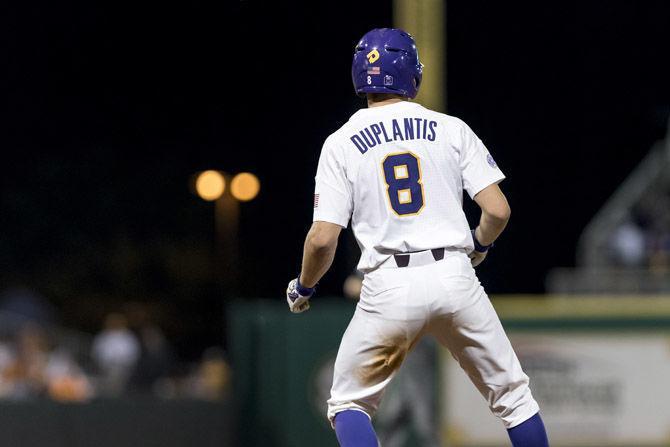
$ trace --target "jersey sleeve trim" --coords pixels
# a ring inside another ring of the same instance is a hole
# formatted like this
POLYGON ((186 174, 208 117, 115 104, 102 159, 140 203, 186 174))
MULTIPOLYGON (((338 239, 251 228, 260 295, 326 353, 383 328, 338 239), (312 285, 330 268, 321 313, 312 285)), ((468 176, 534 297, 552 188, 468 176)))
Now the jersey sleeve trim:
POLYGON ((488 179, 482 179, 475 184, 471 184, 468 193, 473 198, 481 191, 487 187, 494 184, 498 184, 507 177, 499 171, 493 175, 488 179))
POLYGON ((313 222, 322 221, 338 225, 345 229, 348 227, 349 219, 343 220, 341 217, 337 216, 333 213, 329 213, 323 212, 317 214, 315 211, 313 218, 313 222))

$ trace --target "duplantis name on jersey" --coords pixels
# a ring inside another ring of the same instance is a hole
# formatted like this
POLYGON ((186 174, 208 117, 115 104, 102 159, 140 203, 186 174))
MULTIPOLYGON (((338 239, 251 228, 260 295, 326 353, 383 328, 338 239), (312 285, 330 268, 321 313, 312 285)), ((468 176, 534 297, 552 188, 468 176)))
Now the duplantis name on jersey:
POLYGON ((351 136, 350 140, 363 155, 370 149, 383 143, 388 143, 396 141, 401 141, 422 139, 435 142, 437 121, 429 121, 423 118, 405 118, 401 120, 393 119, 369 125, 351 136))

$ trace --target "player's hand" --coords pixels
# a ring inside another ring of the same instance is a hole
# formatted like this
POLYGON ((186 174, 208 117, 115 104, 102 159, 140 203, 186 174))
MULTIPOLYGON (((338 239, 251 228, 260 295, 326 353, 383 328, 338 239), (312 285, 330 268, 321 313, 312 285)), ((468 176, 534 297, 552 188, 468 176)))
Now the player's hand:
POLYGON ((289 283, 286 292, 288 305, 291 312, 294 313, 302 313, 310 308, 310 304, 309 300, 314 293, 315 289, 314 288, 310 288, 299 287, 299 278, 296 278, 289 283), (297 290, 301 288, 302 294, 297 290))
POLYGON ((483 252, 479 252, 475 250, 474 250, 468 255, 471 261, 472 267, 476 267, 486 258, 488 251, 483 252))

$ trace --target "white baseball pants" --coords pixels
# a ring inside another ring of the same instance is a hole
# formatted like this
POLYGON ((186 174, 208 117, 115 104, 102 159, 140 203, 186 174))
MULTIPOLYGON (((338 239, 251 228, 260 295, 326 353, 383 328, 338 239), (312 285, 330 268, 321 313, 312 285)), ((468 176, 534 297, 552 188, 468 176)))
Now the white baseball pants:
POLYGON ((328 401, 328 418, 332 421, 338 412, 350 409, 362 411, 371 417, 377 409, 386 387, 393 378, 405 356, 422 335, 428 334, 433 336, 448 349, 486 400, 492 412, 501 419, 506 428, 511 428, 523 422, 538 412, 539 408, 529 389, 529 379, 524 372, 489 299, 479 282, 467 256, 463 251, 447 250, 443 259, 437 262, 429 251, 412 253, 408 267, 397 267, 394 257, 390 257, 381 267, 365 275, 359 303, 341 342, 335 365, 331 397, 328 401))

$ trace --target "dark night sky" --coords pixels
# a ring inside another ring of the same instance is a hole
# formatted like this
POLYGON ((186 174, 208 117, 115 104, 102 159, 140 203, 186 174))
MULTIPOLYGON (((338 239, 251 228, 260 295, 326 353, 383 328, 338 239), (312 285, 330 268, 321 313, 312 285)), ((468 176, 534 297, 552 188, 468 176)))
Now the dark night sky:
MULTIPOLYGON (((199 340, 218 333, 222 305, 212 261, 213 208, 188 192, 189 175, 206 168, 256 172, 263 185, 258 199, 242 206, 240 241, 243 296, 282 297, 283 289, 299 268, 302 239, 310 224, 313 178, 321 142, 364 103, 354 96, 349 73, 353 45, 367 29, 392 24, 390 2, 288 4, 247 1, 214 5, 195 2, 174 6, 124 6, 114 3, 55 4, 51 2, 3 7, 1 32, 4 45, 2 126, 3 172, 1 187, 0 285, 25 284, 41 290, 64 311, 64 321, 92 331, 103 313, 128 300, 164 302, 166 322, 199 340)), ((480 272, 490 292, 542 292, 545 273, 550 267, 574 265, 575 243, 585 224, 663 132, 670 103, 670 70, 667 53, 670 36, 670 7, 667 3, 617 1, 532 3, 530 7, 479 1, 448 2, 448 112, 465 120, 486 143, 509 178, 502 185, 514 210, 511 225, 480 272)), ((345 242, 333 271, 322 282, 322 294, 338 294, 353 252, 345 242)))

